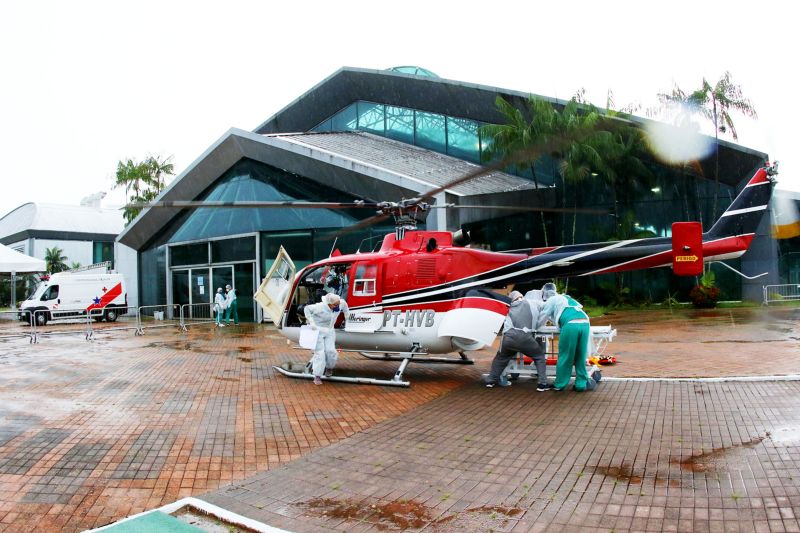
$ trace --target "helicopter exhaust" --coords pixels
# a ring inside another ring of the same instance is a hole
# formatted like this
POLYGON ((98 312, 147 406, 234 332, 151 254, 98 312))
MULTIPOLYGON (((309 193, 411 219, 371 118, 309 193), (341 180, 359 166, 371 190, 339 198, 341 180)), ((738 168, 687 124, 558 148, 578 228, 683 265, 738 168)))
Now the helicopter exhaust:
POLYGON ((469 231, 465 231, 462 229, 453 232, 453 237, 452 241, 454 246, 464 247, 471 243, 471 237, 469 231))

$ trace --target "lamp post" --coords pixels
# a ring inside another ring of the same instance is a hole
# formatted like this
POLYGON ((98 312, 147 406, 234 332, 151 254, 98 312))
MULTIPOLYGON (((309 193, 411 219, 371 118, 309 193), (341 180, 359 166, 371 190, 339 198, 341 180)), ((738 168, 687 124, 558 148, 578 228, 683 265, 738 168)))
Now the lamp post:
POLYGON ((17 311, 16 304, 16 271, 12 270, 11 275, 11 311, 17 311))

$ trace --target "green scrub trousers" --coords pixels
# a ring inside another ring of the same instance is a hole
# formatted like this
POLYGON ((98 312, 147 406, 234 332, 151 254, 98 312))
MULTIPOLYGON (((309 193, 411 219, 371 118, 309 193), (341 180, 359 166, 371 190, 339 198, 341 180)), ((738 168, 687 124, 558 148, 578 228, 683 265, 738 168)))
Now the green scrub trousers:
POLYGON ((589 377, 586 367, 590 326, 588 320, 581 322, 568 322, 561 327, 558 344, 558 357, 556 369, 556 376, 553 387, 558 390, 564 389, 569 383, 574 365, 576 378, 574 386, 576 391, 585 391, 589 377))

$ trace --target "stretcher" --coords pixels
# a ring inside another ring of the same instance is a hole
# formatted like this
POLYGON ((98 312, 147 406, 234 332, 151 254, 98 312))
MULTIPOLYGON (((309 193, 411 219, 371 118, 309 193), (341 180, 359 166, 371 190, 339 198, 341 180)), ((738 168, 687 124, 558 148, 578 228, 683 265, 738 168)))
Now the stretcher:
MULTIPOLYGON (((617 334, 617 330, 608 324, 607 326, 590 326, 591 333, 587 361, 587 371, 591 376, 593 372, 600 370, 599 364, 605 362, 612 363, 616 361, 615 357, 604 354, 607 346, 617 334)), ((555 376, 555 366, 557 362, 557 340, 560 330, 555 326, 545 326, 535 332, 535 336, 539 341, 544 343, 547 360, 547 376, 555 376)), ((503 373, 505 377, 515 379, 519 377, 537 377, 538 373, 532 359, 519 353, 516 358, 511 360, 503 373)))

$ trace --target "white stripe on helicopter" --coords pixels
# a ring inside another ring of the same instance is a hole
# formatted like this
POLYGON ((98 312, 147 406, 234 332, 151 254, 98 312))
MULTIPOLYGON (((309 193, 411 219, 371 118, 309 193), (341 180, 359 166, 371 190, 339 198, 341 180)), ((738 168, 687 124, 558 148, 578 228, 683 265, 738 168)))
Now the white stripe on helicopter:
MULTIPOLYGON (((472 287, 485 285, 508 278, 518 276, 553 266, 557 266, 571 262, 577 259, 627 245, 631 243, 638 242, 643 239, 635 239, 633 240, 625 240, 597 249, 579 253, 569 257, 545 263, 492 278, 478 280, 460 285, 436 290, 432 290, 424 292, 411 296, 387 299, 382 301, 383 306, 397 302, 401 302, 413 298, 415 299, 472 287)), ((508 268, 514 265, 530 259, 537 256, 528 256, 519 261, 511 264, 500 267, 496 270, 508 268)))

